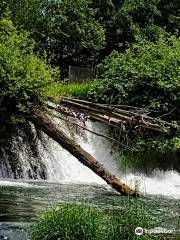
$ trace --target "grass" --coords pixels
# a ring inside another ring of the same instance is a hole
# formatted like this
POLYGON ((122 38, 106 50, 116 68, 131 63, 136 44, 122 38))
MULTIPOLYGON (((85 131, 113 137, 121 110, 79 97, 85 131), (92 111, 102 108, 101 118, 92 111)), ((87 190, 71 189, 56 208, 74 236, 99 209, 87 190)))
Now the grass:
POLYGON ((84 205, 68 204, 60 207, 47 210, 42 216, 40 216, 31 228, 30 233, 32 240, 59 240, 57 239, 64 240, 93 240, 98 239, 100 222, 101 217, 99 212, 94 209, 84 205))
POLYGON ((98 240, 139 240, 137 239, 146 240, 153 240, 155 237, 145 234, 139 237, 135 233, 135 228, 138 227, 149 229, 152 227, 152 222, 151 217, 148 212, 143 209, 138 207, 134 204, 130 203, 129 205, 127 201, 127 205, 124 210, 116 212, 99 210, 86 205, 76 204, 66 204, 59 207, 54 208, 46 210, 46 212, 41 215, 36 220, 32 225, 30 229, 30 234, 31 240, 98 240))
POLYGON ((58 82, 53 83, 46 87, 42 89, 42 96, 44 96, 44 97, 54 101, 57 102, 62 96, 71 97, 83 99, 87 99, 88 93, 88 92, 93 86, 97 84, 97 79, 96 81, 92 81, 80 83, 73 83, 65 84, 58 82))

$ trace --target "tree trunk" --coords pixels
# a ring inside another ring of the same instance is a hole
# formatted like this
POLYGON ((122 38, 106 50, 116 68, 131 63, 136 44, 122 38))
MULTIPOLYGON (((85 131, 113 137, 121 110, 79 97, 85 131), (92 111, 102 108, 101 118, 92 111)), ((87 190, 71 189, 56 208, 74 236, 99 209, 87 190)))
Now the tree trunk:
POLYGON ((83 164, 89 168, 96 174, 106 181, 109 185, 123 195, 132 196, 138 196, 138 195, 135 190, 132 189, 117 178, 104 168, 105 167, 101 164, 93 157, 72 139, 67 136, 67 135, 57 128, 47 115, 38 110, 34 110, 29 113, 28 120, 29 120, 38 128, 45 133, 50 137, 57 142, 65 149, 75 157, 83 164))

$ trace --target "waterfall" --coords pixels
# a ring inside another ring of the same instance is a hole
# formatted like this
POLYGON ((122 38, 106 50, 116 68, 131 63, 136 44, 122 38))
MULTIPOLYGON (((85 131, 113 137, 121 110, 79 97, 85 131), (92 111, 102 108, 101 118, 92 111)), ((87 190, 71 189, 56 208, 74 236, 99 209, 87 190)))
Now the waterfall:
MULTIPOLYGON (((18 152, 19 160, 16 171, 12 171, 11 163, 4 156, 0 161, 0 178, 18 178, 26 180, 31 179, 45 179, 51 182, 70 183, 93 184, 106 184, 102 179, 85 166, 81 164, 78 160, 65 150, 58 144, 44 134, 44 142, 38 140, 38 147, 41 159, 35 159, 27 154, 28 149, 24 147, 18 152)), ((89 153, 115 175, 132 187, 138 182, 139 188, 142 193, 149 194, 153 194, 169 196, 177 198, 180 198, 180 175, 177 171, 173 170, 164 171, 156 169, 149 175, 144 174, 146 173, 131 171, 125 171, 121 169, 121 156, 111 142, 106 139, 76 127, 69 126, 67 122, 55 118, 55 120, 61 130, 62 130, 69 136, 74 139, 89 153)), ((92 131, 100 133, 104 135, 108 135, 109 131, 107 127, 101 123, 88 120, 86 123, 86 127, 92 131)))

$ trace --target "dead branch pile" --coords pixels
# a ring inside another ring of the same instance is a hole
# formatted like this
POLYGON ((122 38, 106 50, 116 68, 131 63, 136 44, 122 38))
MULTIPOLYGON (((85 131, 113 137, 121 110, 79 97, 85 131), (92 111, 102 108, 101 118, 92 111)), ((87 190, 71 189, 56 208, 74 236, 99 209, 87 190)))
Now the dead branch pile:
MULTIPOLYGON (((140 127, 151 130, 161 132, 168 132, 172 129, 176 129, 180 127, 179 126, 175 124, 164 121, 158 118, 155 118, 147 115, 147 113, 141 109, 134 108, 132 107, 128 110, 123 109, 123 105, 117 106, 119 105, 109 106, 104 104, 100 104, 86 101, 77 99, 65 98, 65 97, 60 100, 60 106, 64 106, 75 111, 83 113, 88 116, 92 119, 100 121, 105 123, 109 125, 110 126, 121 127, 122 125, 130 127, 140 127)), ((63 109, 59 107, 57 111, 63 112, 63 109)))

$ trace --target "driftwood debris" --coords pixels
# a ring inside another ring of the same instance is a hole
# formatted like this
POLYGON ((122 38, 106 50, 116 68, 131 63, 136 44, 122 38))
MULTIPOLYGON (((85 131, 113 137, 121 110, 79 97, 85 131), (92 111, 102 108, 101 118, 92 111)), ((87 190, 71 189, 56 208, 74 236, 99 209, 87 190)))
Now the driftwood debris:
MULTIPOLYGON (((103 104, 99 104, 86 101, 77 99, 65 98, 65 97, 60 100, 60 104, 71 109, 76 111, 81 112, 91 117, 92 119, 100 121, 105 123, 111 126, 113 126, 117 127, 122 125, 126 126, 135 127, 139 126, 148 129, 155 131, 162 132, 168 132, 170 128, 177 128, 179 127, 175 124, 170 123, 159 119, 160 118, 155 118, 151 117, 144 113, 143 113, 139 110, 134 109, 134 111, 126 110, 119 108, 116 106, 108 106, 103 104)), ((60 112, 63 109, 59 109, 60 112)))
POLYGON ((63 132, 59 129, 57 127, 50 118, 46 114, 41 111, 37 110, 32 110, 29 114, 28 118, 27 119, 33 123, 36 127, 45 133, 50 137, 57 142, 65 149, 75 157, 83 164, 89 168, 96 174, 106 181, 111 187, 118 191, 121 195, 134 196, 132 197, 138 196, 138 193, 122 182, 112 174, 101 164, 93 157, 80 146, 72 139, 70 138, 63 132))

